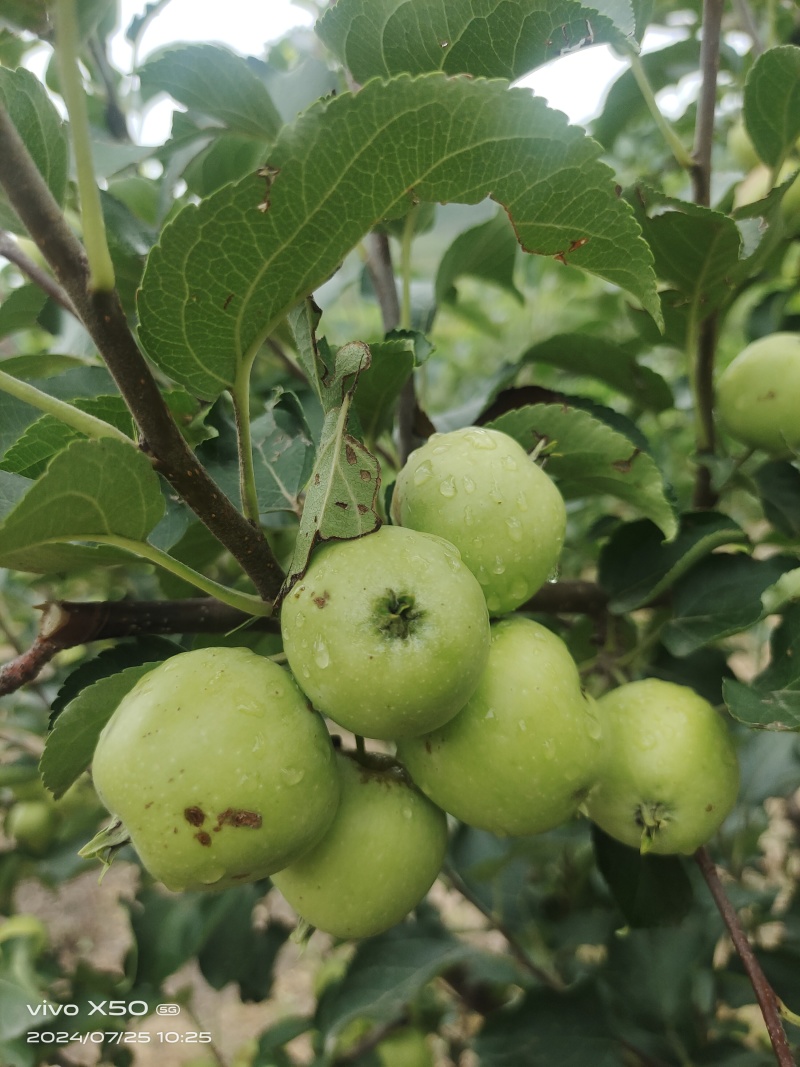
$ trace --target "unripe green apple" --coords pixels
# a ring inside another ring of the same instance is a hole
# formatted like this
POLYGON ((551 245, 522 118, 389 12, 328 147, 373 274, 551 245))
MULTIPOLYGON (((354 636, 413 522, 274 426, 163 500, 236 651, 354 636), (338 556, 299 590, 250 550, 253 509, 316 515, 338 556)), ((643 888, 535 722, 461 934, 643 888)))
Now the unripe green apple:
POLYGON ((316 843, 331 823, 337 805, 339 784, 330 740, 320 716, 311 709, 285 669, 245 648, 204 648, 174 656, 146 675, 124 698, 101 733, 93 760, 93 779, 97 793, 107 809, 122 820, 145 867, 170 889, 218 888, 260 879, 287 865, 316 843))
POLYGON ((776 456, 786 455, 800 446, 800 333, 775 333, 752 342, 723 371, 717 382, 717 408, 721 421, 732 437, 750 447, 762 449, 776 456))
POLYGON ((434 434, 422 447, 413 452, 399 474, 392 499, 392 518, 399 525, 445 537, 459 549, 462 557, 483 588, 490 614, 497 615, 513 611, 533 595, 556 570, 565 534, 566 512, 562 497, 553 482, 512 437, 495 430, 471 427, 443 434, 434 434))
POLYGON ((389 757, 364 756, 364 763, 339 752, 336 757, 341 781, 341 799, 333 824, 317 846, 293 864, 272 876, 273 883, 304 920, 316 927, 339 938, 362 938, 380 933, 402 920, 424 897, 441 869, 445 854, 447 832, 445 815, 409 783, 402 769, 389 757))
POLYGON ((21 800, 12 805, 5 818, 4 830, 7 835, 15 839, 17 846, 23 851, 39 857, 46 853, 56 836, 59 821, 53 801, 41 800, 21 800))
POLYGON ((604 773, 587 801, 587 813, 607 834, 632 847, 661 854, 691 853, 710 839, 735 804, 739 781, 738 761, 726 725, 714 707, 688 687, 654 678, 621 685, 603 696, 597 703, 603 725, 609 756, 604 773))
POLYGON ((439 806, 465 823, 507 837, 547 831, 574 816, 599 775, 604 752, 593 700, 583 695, 578 671, 563 640, 539 624, 518 615, 493 623, 489 661, 476 690, 464 709, 445 726, 427 736, 400 742, 397 757, 404 763, 416 784, 439 806))
POLYGON ((306 574, 291 590, 281 609, 281 625, 285 651, 293 674, 316 708, 340 725, 356 733, 382 740, 421 734, 445 722, 459 711, 473 691, 488 657, 489 624, 486 606, 479 584, 461 560, 456 549, 442 539, 402 528, 386 526, 360 539, 328 543, 315 551, 306 574))

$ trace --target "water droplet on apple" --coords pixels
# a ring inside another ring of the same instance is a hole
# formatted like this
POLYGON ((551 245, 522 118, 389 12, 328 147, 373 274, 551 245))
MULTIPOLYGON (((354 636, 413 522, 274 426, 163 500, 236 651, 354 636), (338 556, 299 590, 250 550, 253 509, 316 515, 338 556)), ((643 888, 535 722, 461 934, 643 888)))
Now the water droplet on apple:
POLYGON ((555 748, 552 739, 546 739, 543 743, 543 752, 546 759, 551 760, 555 759, 555 748))
POLYGON ((505 520, 505 523, 510 539, 515 542, 520 543, 523 537, 522 523, 518 518, 510 517, 505 520))
POLYGON ((524 731, 523 732, 527 730, 527 724, 524 719, 520 719, 519 721, 518 719, 518 724, 520 731, 524 731))
POLYGON ((203 884, 208 885, 212 885, 221 879, 225 875, 225 870, 221 867, 210 867, 199 877, 199 881, 203 884))
POLYGON ((484 718, 488 720, 494 719, 496 717, 495 708, 490 707, 485 714, 484 718))
POLYGON ((471 507, 467 506, 464 512, 464 521, 466 526, 474 526, 474 513, 471 507))
POLYGON ((558 580, 559 576, 559 570, 556 565, 548 576, 547 582, 551 584, 555 584, 558 580))
POLYGON ((313 656, 316 664, 319 668, 324 669, 328 667, 330 663, 330 655, 327 647, 321 637, 316 637, 313 643, 313 656))
POLYGON ((502 460, 502 465, 505 469, 510 471, 514 471, 518 469, 518 465, 516 461, 513 457, 509 456, 505 456, 502 460))
POLYGON ((413 817, 413 813, 412 809, 408 807, 404 807, 402 810, 403 817, 408 820, 411 820, 413 817))
POLYGON ((298 784, 303 780, 305 772, 302 769, 289 766, 283 766, 280 771, 281 775, 288 785, 294 785, 298 784))
POLYGON ((487 607, 490 612, 499 612, 501 605, 500 598, 495 595, 491 595, 487 597, 487 607))
POLYGON ((414 486, 420 486, 430 479, 433 473, 431 464, 427 462, 422 462, 417 468, 413 477, 414 486))
POLYGON ((528 597, 529 589, 528 583, 524 579, 516 578, 511 587, 511 594, 514 599, 521 602, 528 597))
POLYGON ((502 557, 496 555, 494 563, 492 567, 492 573, 496 575, 501 575, 505 573, 506 567, 505 563, 502 557))
POLYGON ((295 616, 294 622, 295 624, 295 628, 300 629, 304 626, 306 619, 305 615, 301 612, 298 612, 295 616))
POLYGON ((468 476, 464 476, 462 480, 464 489, 468 493, 472 493, 475 491, 476 485, 473 479, 468 476))
POLYGON ((455 484, 455 480, 452 476, 441 481, 439 485, 439 491, 441 495, 447 498, 451 498, 455 496, 457 491, 455 484))
POLYGON ((520 511, 525 512, 529 510, 529 506, 527 498, 524 492, 519 492, 516 497, 516 502, 517 506, 520 511))
POLYGON ((255 753, 263 749, 265 744, 265 740, 264 736, 260 734, 255 734, 251 751, 255 753))
POLYGON ((497 445, 495 440, 487 431, 480 429, 473 429, 464 435, 465 438, 473 447, 486 450, 492 450, 496 449, 497 445))

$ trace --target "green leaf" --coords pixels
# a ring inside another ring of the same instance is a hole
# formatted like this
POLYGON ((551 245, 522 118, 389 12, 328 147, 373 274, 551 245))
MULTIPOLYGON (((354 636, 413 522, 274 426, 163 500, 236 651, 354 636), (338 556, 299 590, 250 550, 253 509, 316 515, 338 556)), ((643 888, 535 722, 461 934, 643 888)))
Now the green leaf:
POLYGON ((542 440, 551 444, 553 450, 548 452, 547 471, 554 476, 563 494, 570 498, 602 494, 613 496, 631 505, 651 519, 669 540, 677 534, 678 523, 668 499, 662 475, 652 458, 633 445, 628 438, 585 411, 556 404, 537 404, 508 412, 489 425, 510 435, 529 451, 542 440))
POLYGON ((553 1067, 618 1067, 622 1061, 606 1019, 602 1003, 594 990, 585 987, 565 993, 557 993, 550 990, 538 990, 530 992, 511 1007, 491 1014, 475 1039, 473 1048, 480 1067, 553 1067))
POLYGON ((35 285, 24 285, 11 291, 5 298, 0 306, 0 337, 4 337, 17 331, 25 329, 30 329, 36 325, 36 320, 46 303, 46 295, 35 285))
POLYGON ((42 477, 34 483, 0 525, 0 565, 13 569, 43 571, 53 570, 62 555, 67 567, 72 555, 61 547, 52 550, 51 546, 75 540, 101 541, 107 536, 143 541, 162 516, 164 505, 157 476, 144 454, 113 439, 78 440, 55 457, 42 477))
POLYGON ((631 398, 640 407, 655 411, 665 410, 673 406, 672 392, 667 382, 657 373, 637 363, 635 356, 619 345, 601 338, 579 333, 567 333, 553 336, 527 349, 520 358, 519 363, 545 363, 578 375, 584 375, 607 383, 620 393, 631 398))
POLYGON ((274 921, 262 928, 254 926, 252 914, 255 906, 264 894, 258 886, 246 885, 229 890, 220 901, 220 909, 215 913, 216 924, 198 954, 198 962, 202 975, 213 989, 218 990, 231 983, 238 984, 241 1001, 245 1003, 260 1002, 266 999, 272 987, 274 966, 277 954, 290 935, 292 929, 274 921))
POLYGON ((782 622, 772 634, 770 664, 749 686, 733 680, 726 680, 723 687, 724 701, 734 718, 752 727, 773 730, 785 730, 800 731, 800 605, 793 605, 788 609, 782 622))
MULTIPOLYGON (((42 474, 53 457, 75 439, 85 439, 83 435, 54 416, 45 414, 25 429, 15 445, 11 446, 0 461, 3 469, 34 479, 42 474)), ((117 396, 76 398, 74 406, 113 425, 133 438, 133 422, 129 411, 121 397, 117 396)))
POLYGON ((693 890, 682 859, 675 856, 662 856, 643 853, 618 842, 593 825, 592 836, 597 865, 628 925, 632 927, 649 927, 678 924, 687 915, 693 904, 693 890))
MULTIPOLYGON (((68 169, 68 144, 64 125, 44 86, 34 74, 22 67, 14 71, 0 66, 0 106, 4 106, 50 190, 59 205, 63 204, 66 190, 68 169)), ((0 227, 16 233, 26 234, 26 230, 7 200, 4 191, 0 190, 0 227)))
POLYGON ((800 537, 800 471, 788 461, 778 460, 765 463, 755 471, 753 477, 758 489, 766 518, 779 530, 788 537, 800 537))
POLYGON ((669 651, 678 656, 686 655, 709 643, 742 631, 755 624, 764 614, 761 599, 762 593, 786 571, 796 565, 796 560, 778 556, 761 561, 739 554, 717 554, 704 559, 689 571, 673 589, 673 617, 662 630, 662 641, 669 651))
POLYGON ((475 951, 440 929, 430 930, 416 922, 406 922, 386 933, 363 942, 359 945, 342 981, 325 991, 318 1003, 316 1023, 324 1039, 326 1049, 333 1047, 337 1035, 354 1019, 363 1018, 378 1022, 390 1022, 401 1017, 408 1005, 425 985, 448 968, 465 960, 475 951))
POLYGON ((317 23, 316 32, 361 83, 375 76, 385 77, 406 73, 418 74, 432 71, 516 80, 548 60, 588 43, 611 41, 620 43, 634 32, 633 13, 628 0, 601 0, 583 5, 569 0, 450 0, 338 0, 317 23))
POLYGON ((310 476, 314 459, 314 446, 301 404, 293 393, 280 391, 267 403, 265 413, 254 420, 251 426, 257 496, 261 515, 279 512, 291 512, 297 514, 301 512, 300 495, 310 476))
POLYGON ((704 317, 723 304, 734 292, 733 272, 739 267, 742 248, 742 234, 733 219, 718 211, 665 197, 641 186, 636 192, 643 209, 667 205, 677 210, 664 210, 649 218, 641 211, 640 218, 644 234, 653 252, 657 276, 671 284, 693 304, 704 317))
POLYGON ((382 219, 404 214, 414 200, 477 202, 490 194, 508 210, 523 248, 570 263, 622 286, 638 297, 655 318, 661 318, 649 253, 627 204, 616 196, 612 172, 597 159, 599 147, 563 117, 524 90, 508 90, 506 83, 430 76, 370 82, 361 91, 318 103, 281 133, 262 173, 221 189, 198 207, 185 207, 165 230, 148 259, 139 300, 141 338, 151 358, 166 372, 197 395, 211 400, 233 385, 238 369, 292 307, 329 276, 359 239, 382 219))
POLYGON ((325 413, 319 446, 309 481, 298 534, 284 585, 284 594, 305 571, 313 547, 321 540, 354 538, 368 534, 381 523, 376 509, 377 494, 380 486, 380 469, 376 459, 348 429, 349 416, 359 373, 370 365, 370 353, 367 345, 357 342, 342 346, 333 357, 323 339, 318 345, 313 332, 320 313, 309 300, 290 319, 297 340, 299 358, 311 381, 316 384, 325 413))
POLYGON ((670 587, 700 559, 723 545, 748 543, 747 536, 738 524, 725 515, 713 512, 697 512, 680 515, 680 531, 672 543, 665 543, 661 531, 648 519, 622 525, 614 532, 602 551, 599 562, 598 581, 608 593, 610 610, 621 615, 651 602, 670 587))
POLYGON ((792 150, 800 134, 800 47, 793 45, 783 45, 769 49, 760 55, 753 65, 746 80, 744 94, 744 114, 747 131, 760 158, 771 167, 779 166, 792 150))
POLYGON ((152 671, 159 661, 154 661, 123 669, 118 673, 101 679, 86 687, 68 703, 56 720, 53 730, 48 734, 40 765, 44 785, 53 792, 56 798, 60 797, 90 765, 100 733, 122 699, 144 675, 152 671))
POLYGON ((165 50, 144 65, 140 72, 142 88, 149 96, 162 90, 187 107, 218 120, 229 130, 245 134, 265 143, 273 140, 282 124, 278 113, 264 84, 252 73, 244 59, 222 46, 213 44, 191 44, 165 50))
POLYGON ((524 297, 514 284, 513 276, 517 253, 519 246, 505 211, 498 211, 492 218, 459 234, 446 251, 439 265, 435 282, 436 303, 455 303, 457 296, 455 283, 461 276, 468 276, 489 282, 511 293, 519 303, 524 303, 524 297))
POLYGON ((383 341, 370 344, 370 365, 359 374, 354 404, 365 438, 368 442, 375 442, 381 434, 391 429, 398 397, 417 364, 417 347, 414 335, 398 332, 383 341))

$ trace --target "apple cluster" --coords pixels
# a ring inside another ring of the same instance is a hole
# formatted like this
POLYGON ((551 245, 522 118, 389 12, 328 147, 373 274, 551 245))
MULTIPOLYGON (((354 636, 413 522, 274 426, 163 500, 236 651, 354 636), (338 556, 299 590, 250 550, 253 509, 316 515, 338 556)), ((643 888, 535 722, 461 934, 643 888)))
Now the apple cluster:
POLYGON ((281 628, 288 670, 243 648, 211 648, 180 654, 150 672, 126 695, 100 736, 93 765, 94 784, 105 805, 121 819, 146 868, 171 889, 219 888, 269 876, 306 923, 347 939, 375 934, 401 920, 426 894, 444 863, 448 816, 504 837, 542 833, 584 812, 610 834, 633 846, 658 852, 691 852, 712 835, 735 801, 739 767, 723 722, 711 706, 687 688, 652 679, 623 685, 597 701, 583 691, 577 666, 560 637, 519 610, 555 570, 564 538, 567 513, 554 483, 512 438, 497 431, 473 427, 433 437, 410 457, 397 479, 391 507, 393 523, 366 537, 321 545, 281 606, 281 628), (354 734, 394 745, 397 755, 335 751, 324 718, 354 734))

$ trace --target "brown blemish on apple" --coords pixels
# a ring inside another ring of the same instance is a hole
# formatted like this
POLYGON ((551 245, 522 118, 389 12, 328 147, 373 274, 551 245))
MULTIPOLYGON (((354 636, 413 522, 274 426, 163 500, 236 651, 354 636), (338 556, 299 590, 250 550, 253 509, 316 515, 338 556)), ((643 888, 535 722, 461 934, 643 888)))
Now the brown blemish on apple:
POLYGON ((188 807, 184 810, 184 818, 193 826, 198 827, 202 825, 206 817, 205 813, 198 806, 194 806, 188 807))
POLYGON ((262 824, 262 816, 258 813, 241 809, 229 808, 217 815, 217 823, 214 827, 214 832, 219 832, 225 826, 229 826, 241 828, 259 829, 262 824))
POLYGON ((330 595, 328 591, 324 591, 321 595, 313 598, 313 602, 318 608, 323 609, 327 604, 330 598, 330 595))
POLYGON ((200 844, 205 847, 209 847, 211 844, 211 838, 209 834, 205 831, 201 831, 194 835, 200 844))

